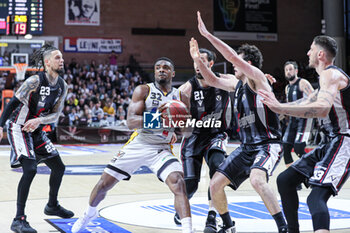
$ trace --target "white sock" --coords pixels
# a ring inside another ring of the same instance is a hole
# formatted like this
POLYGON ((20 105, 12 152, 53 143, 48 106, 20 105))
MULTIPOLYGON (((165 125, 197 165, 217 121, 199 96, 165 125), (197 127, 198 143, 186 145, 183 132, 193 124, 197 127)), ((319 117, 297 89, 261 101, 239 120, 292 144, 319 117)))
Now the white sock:
POLYGON ((191 217, 186 217, 182 219, 181 218, 182 229, 182 233, 192 233, 192 221, 191 217))
POLYGON ((87 215, 89 216, 93 216, 96 212, 97 207, 93 207, 89 205, 86 211, 87 215))

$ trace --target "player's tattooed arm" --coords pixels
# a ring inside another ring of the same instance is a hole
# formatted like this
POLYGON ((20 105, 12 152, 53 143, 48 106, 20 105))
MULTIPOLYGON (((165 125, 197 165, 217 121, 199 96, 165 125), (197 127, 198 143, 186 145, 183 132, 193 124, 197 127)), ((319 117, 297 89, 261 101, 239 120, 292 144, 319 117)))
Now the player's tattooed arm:
POLYGON ((44 117, 40 117, 40 123, 43 124, 48 124, 57 122, 61 113, 63 110, 66 97, 68 89, 67 85, 64 81, 64 90, 62 95, 60 96, 55 105, 53 108, 52 113, 44 117))
POLYGON ((301 105, 311 103, 316 101, 317 100, 318 90, 315 90, 315 91, 311 93, 307 96, 304 96, 304 97, 292 102, 288 102, 288 105, 291 106, 301 105))
POLYGON ((40 80, 38 75, 34 75, 30 77, 25 81, 23 83, 16 92, 15 95, 18 100, 27 105, 28 105, 30 94, 35 91, 38 87, 40 83, 40 80))
POLYGON ((300 84, 300 90, 307 96, 311 95, 310 94, 314 92, 314 90, 312 86, 307 80, 303 79, 301 79, 300 84))
POLYGON ((258 92, 263 96, 262 102, 270 107, 272 111, 279 113, 297 117, 308 118, 313 118, 318 117, 322 118, 327 116, 335 100, 337 94, 340 88, 339 86, 341 78, 339 78, 339 74, 335 73, 331 70, 326 70, 321 73, 319 82, 320 84, 320 90, 311 94, 306 101, 301 102, 296 104, 292 102, 293 103, 280 104, 276 99, 273 93, 262 90, 258 92))

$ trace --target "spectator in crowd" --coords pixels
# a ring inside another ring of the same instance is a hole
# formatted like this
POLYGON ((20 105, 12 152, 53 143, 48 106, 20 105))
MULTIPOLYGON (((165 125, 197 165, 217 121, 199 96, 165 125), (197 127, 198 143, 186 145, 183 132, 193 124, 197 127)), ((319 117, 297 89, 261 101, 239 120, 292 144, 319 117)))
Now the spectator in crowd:
POLYGON ((73 107, 71 110, 71 111, 68 115, 69 121, 69 125, 74 125, 75 122, 78 118, 79 120, 79 117, 76 111, 76 108, 73 107))
POLYGON ((106 106, 104 106, 103 111, 109 115, 110 116, 114 116, 116 112, 117 111, 113 108, 112 103, 113 103, 111 99, 107 99, 106 104, 106 106))
POLYGON ((125 121, 126 112, 123 107, 124 106, 120 105, 117 110, 115 116, 116 114, 116 119, 118 120, 122 120, 124 119, 125 121))
POLYGON ((69 89, 73 89, 74 87, 73 83, 72 82, 72 78, 68 77, 66 80, 67 84, 67 88, 69 89))
POLYGON ((92 109, 92 115, 98 117, 99 113, 102 117, 104 113, 104 112, 102 108, 101 107, 101 102, 100 100, 96 100, 96 102, 93 108, 92 109))
POLYGON ((121 91, 126 91, 128 88, 129 84, 129 80, 126 79, 125 76, 122 76, 120 80, 120 87, 121 91))
POLYGON ((99 114, 100 121, 99 122, 99 127, 105 127, 109 125, 109 122, 107 118, 108 118, 108 114, 106 113, 102 114, 99 114))
POLYGON ((72 80, 73 78, 73 76, 71 70, 68 69, 64 75, 63 74, 63 78, 67 81, 68 79, 72 80))
POLYGON ((127 122, 125 118, 126 117, 122 115, 121 117, 120 115, 120 118, 116 120, 116 121, 115 125, 118 126, 127 126, 127 122))
POLYGON ((127 78, 125 79, 132 80, 130 79, 134 76, 133 75, 131 72, 129 67, 127 67, 125 71, 124 76, 127 78))
POLYGON ((115 71, 118 69, 117 62, 117 56, 114 50, 112 50, 110 55, 109 56, 109 64, 112 70, 115 71))

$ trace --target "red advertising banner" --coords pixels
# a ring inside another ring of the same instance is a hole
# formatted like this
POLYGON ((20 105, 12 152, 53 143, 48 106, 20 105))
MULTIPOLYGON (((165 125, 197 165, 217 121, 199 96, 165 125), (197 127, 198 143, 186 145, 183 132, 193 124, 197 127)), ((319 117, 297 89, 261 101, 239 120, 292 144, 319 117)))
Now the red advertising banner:
POLYGON ((92 144, 105 143, 125 143, 129 138, 133 131, 126 129, 118 129, 117 127, 109 128, 99 128, 87 127, 65 126, 59 126, 56 128, 57 134, 57 143, 62 144, 86 143, 92 144))

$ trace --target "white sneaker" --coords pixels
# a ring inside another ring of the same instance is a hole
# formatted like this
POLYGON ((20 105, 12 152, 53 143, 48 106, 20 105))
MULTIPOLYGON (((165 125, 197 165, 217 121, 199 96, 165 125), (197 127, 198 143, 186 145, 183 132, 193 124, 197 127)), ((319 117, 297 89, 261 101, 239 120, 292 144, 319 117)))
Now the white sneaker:
POLYGON ((98 211, 96 211, 92 216, 88 216, 86 212, 85 212, 83 216, 78 219, 74 224, 71 230, 72 233, 77 233, 85 229, 90 222, 98 217, 98 211))
POLYGON ((236 233, 236 228, 237 227, 233 226, 232 227, 228 229, 227 228, 225 232, 228 233, 236 233))

